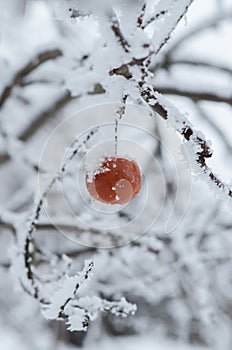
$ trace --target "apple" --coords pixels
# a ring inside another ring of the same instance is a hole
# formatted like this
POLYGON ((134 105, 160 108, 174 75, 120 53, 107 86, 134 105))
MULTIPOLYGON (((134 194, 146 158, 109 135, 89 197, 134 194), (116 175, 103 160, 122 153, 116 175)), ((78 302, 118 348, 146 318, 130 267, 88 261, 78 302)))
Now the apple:
POLYGON ((141 173, 139 167, 135 161, 120 157, 105 157, 99 167, 91 177, 87 171, 86 176, 86 184, 89 194, 95 199, 101 202, 111 204, 125 204, 129 202, 137 196, 140 191, 142 183, 142 178, 141 173))

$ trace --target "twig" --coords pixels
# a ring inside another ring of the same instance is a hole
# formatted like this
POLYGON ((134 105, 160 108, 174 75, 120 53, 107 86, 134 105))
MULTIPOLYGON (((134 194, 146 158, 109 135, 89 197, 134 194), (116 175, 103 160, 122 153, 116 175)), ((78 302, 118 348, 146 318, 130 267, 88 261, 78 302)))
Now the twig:
MULTIPOLYGON (((25 142, 29 140, 47 121, 51 119, 63 108, 71 101, 80 97, 81 96, 72 97, 69 92, 66 92, 51 106, 46 110, 38 114, 34 119, 31 124, 30 124, 19 134, 18 139, 25 142)), ((96 84, 93 90, 88 93, 90 95, 100 94, 105 93, 105 91, 101 85, 102 84, 96 84)), ((1 154, 0 157, 0 165, 5 163, 11 159, 11 156, 8 154, 1 154)))
MULTIPOLYGON (((193 1, 194 0, 186 0, 186 6, 177 14, 174 22, 170 28, 169 29, 167 34, 163 39, 161 43, 155 49, 151 48, 149 54, 142 58, 138 59, 134 58, 126 64, 122 64, 120 67, 112 69, 109 73, 109 75, 123 75, 126 79, 130 79, 133 78, 132 74, 130 71, 130 67, 133 66, 140 66, 142 71, 142 69, 144 65, 145 65, 147 69, 153 57, 157 54, 170 38, 170 36, 173 31, 176 27, 179 22, 185 14, 193 1)), ((144 47, 147 47, 146 43, 144 47)), ((121 44, 123 46, 122 41, 121 44)))
MULTIPOLYGON (((73 291, 72 296, 71 294, 69 298, 67 298, 63 305, 60 306, 60 310, 58 316, 59 318, 63 318, 66 317, 64 310, 67 305, 75 296, 77 292, 80 287, 81 283, 83 283, 83 282, 80 278, 80 280, 76 285, 73 291)), ((88 279, 91 272, 93 268, 93 262, 91 261, 86 269, 82 278, 84 280, 88 279)))
MULTIPOLYGON (((33 247, 33 234, 36 230, 44 202, 48 194, 53 187, 56 182, 59 181, 62 175, 66 170, 69 163, 81 149, 84 144, 93 136, 97 129, 95 129, 88 134, 82 144, 78 140, 74 143, 70 153, 57 173, 50 181, 48 185, 38 200, 33 213, 28 224, 28 226, 25 240, 24 253, 24 262, 27 278, 31 282, 32 290, 34 291, 29 293, 36 299, 40 299, 41 304, 42 300, 39 294, 39 289, 33 269, 32 261, 33 255, 32 249, 31 248, 31 244, 33 247)), ((24 285, 23 281, 20 282, 24 285)))
POLYGON ((195 27, 181 35, 170 48, 167 53, 168 57, 169 56, 175 51, 186 41, 208 29, 216 27, 221 21, 226 20, 231 20, 232 16, 232 12, 227 12, 209 19, 208 21, 206 20, 196 25, 195 27))
MULTIPOLYGON (((155 51, 155 55, 157 55, 164 45, 168 42, 170 38, 172 33, 176 27, 177 25, 184 16, 188 10, 193 1, 194 0, 187 0, 184 9, 178 13, 175 20, 169 30, 167 34, 163 39, 159 46, 157 47, 155 51)), ((165 26, 165 22, 164 20, 164 24, 165 26)))
POLYGON ((227 73, 231 75, 232 75, 232 69, 228 67, 217 65, 213 63, 201 61, 194 61, 186 60, 182 59, 184 60, 170 60, 162 65, 163 68, 169 68, 174 65, 186 65, 196 67, 200 67, 207 68, 220 71, 221 72, 227 73))
POLYGON ((229 97, 217 95, 213 93, 190 91, 182 90, 175 87, 176 88, 164 87, 160 87, 156 84, 156 90, 163 94, 173 95, 187 97, 191 99, 196 102, 206 100, 204 101, 221 102, 227 103, 232 106, 232 97, 229 97))
POLYGON ((54 117, 57 113, 60 110, 68 103, 73 99, 69 92, 65 92, 62 96, 58 98, 56 102, 46 110, 38 114, 34 119, 31 124, 28 125, 20 134, 18 138, 22 141, 27 141, 39 130, 42 125, 50 119, 54 117))
POLYGON ((137 19, 137 27, 144 29, 143 23, 145 14, 146 12, 146 7, 147 5, 145 1, 143 5, 142 4, 141 12, 138 18, 137 19))
POLYGON ((111 28, 115 35, 115 36, 122 47, 127 54, 130 50, 130 46, 128 42, 125 38, 121 30, 119 22, 115 14, 111 19, 112 25, 111 23, 111 28))
POLYGON ((168 13, 168 10, 163 10, 161 11, 148 19, 141 27, 143 29, 144 29, 153 22, 163 16, 168 13))
POLYGON ((228 141, 223 132, 217 125, 218 124, 214 123, 212 119, 208 117, 207 113, 204 111, 203 107, 201 107, 199 103, 195 103, 194 106, 197 110, 200 115, 201 115, 203 120, 205 121, 210 125, 220 138, 220 140, 224 145, 226 149, 229 153, 231 156, 232 152, 232 144, 228 141))
POLYGON ((0 108, 2 108, 6 101, 10 96, 14 87, 21 85, 24 81, 25 77, 29 75, 32 71, 39 67, 42 64, 52 59, 56 59, 62 55, 61 51, 57 49, 53 49, 55 50, 46 51, 37 55, 35 58, 28 63, 21 69, 20 69, 11 82, 8 86, 6 86, 2 93, 0 97, 0 108))
POLYGON ((112 69, 109 73, 110 76, 117 75, 121 75, 125 77, 127 79, 132 79, 133 77, 132 73, 130 71, 130 67, 136 66, 141 67, 143 66, 144 62, 146 62, 149 58, 152 53, 149 53, 149 54, 142 58, 138 59, 134 58, 130 61, 127 63, 123 64, 119 67, 112 69))
POLYGON ((208 166, 205 159, 212 157, 212 151, 207 144, 206 140, 197 133, 192 127, 187 120, 182 115, 170 102, 165 100, 161 95, 154 91, 152 87, 147 85, 142 87, 141 91, 141 95, 151 108, 161 116, 164 120, 169 121, 169 108, 175 115, 175 128, 185 140, 195 146, 198 150, 196 153, 196 163, 203 171, 210 180, 215 184, 218 189, 225 191, 227 198, 232 198, 232 192, 231 188, 220 179, 208 166))
POLYGON ((122 104, 119 108, 117 112, 116 113, 120 116, 115 118, 115 156, 117 156, 118 150, 118 131, 119 119, 120 121, 125 113, 126 107, 126 103, 128 96, 128 94, 124 94, 123 98, 122 99, 122 104))

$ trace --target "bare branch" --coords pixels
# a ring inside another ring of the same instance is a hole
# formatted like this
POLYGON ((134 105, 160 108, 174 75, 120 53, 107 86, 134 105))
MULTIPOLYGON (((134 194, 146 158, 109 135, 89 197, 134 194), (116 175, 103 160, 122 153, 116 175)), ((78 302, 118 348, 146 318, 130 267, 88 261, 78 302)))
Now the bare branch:
POLYGON ((161 11, 153 16, 152 16, 140 27, 143 29, 144 29, 153 22, 163 16, 168 13, 168 10, 161 10, 161 11))
POLYGON ((29 75, 32 71, 39 67, 42 64, 50 60, 55 59, 61 56, 62 56, 62 52, 57 49, 53 49, 55 50, 46 51, 37 55, 35 58, 28 63, 21 69, 20 69, 11 82, 8 86, 6 86, 2 93, 0 97, 0 108, 2 108, 6 101, 10 96, 14 87, 21 85, 24 81, 25 77, 29 75))
MULTIPOLYGON (((18 139, 25 142, 29 140, 43 125, 46 122, 50 119, 54 117, 59 110, 63 108, 66 104, 72 100, 72 98, 68 92, 63 95, 50 107, 46 110, 38 114, 30 124, 19 134, 18 139)), ((0 165, 5 163, 11 159, 11 155, 9 153, 5 153, 0 155, 0 165)))
POLYGON ((137 27, 143 28, 144 30, 143 23, 146 10, 146 7, 147 5, 145 1, 143 5, 142 4, 141 12, 138 18, 137 19, 137 27))
POLYGON ((55 116, 58 112, 59 111, 73 99, 69 92, 65 92, 61 97, 59 97, 55 103, 50 106, 47 110, 43 111, 36 116, 32 122, 32 123, 27 126, 24 131, 22 131, 18 138, 22 141, 28 141, 44 124, 46 122, 55 116))
POLYGON ((163 94, 173 95, 187 97, 191 99, 196 102, 205 100, 206 101, 219 102, 223 102, 232 105, 232 97, 223 96, 217 95, 213 93, 202 92, 190 91, 182 90, 175 87, 175 88, 164 87, 160 87, 156 84, 156 90, 163 94))
MULTIPOLYGON (((61 109, 65 107, 70 101, 80 98, 80 96, 76 96, 76 97, 71 96, 70 92, 66 92, 59 98, 55 102, 55 103, 50 106, 47 110, 43 111, 37 115, 29 125, 19 134, 18 139, 25 142, 29 140, 43 125, 51 119, 53 119, 61 109)), ((101 85, 102 84, 96 84, 93 90, 88 93, 90 95, 100 94, 105 93, 105 91, 101 85)), ((4 154, 0 154, 0 165, 3 164, 11 159, 11 155, 6 153, 4 154)))
POLYGON ((197 110, 200 115, 201 115, 203 120, 207 122, 213 129, 219 137, 221 142, 223 143, 226 149, 229 153, 231 156, 232 152, 232 145, 227 139, 225 135, 222 130, 218 127, 216 123, 213 122, 212 118, 210 118, 201 106, 200 103, 195 103, 194 106, 197 110))
POLYGON ((169 68, 174 65, 184 65, 196 67, 200 67, 207 68, 220 71, 221 72, 227 73, 231 75, 232 75, 232 70, 231 68, 219 65, 217 65, 213 63, 201 61, 194 61, 186 60, 182 59, 184 60, 169 60, 166 64, 162 64, 162 67, 165 68, 169 68))
POLYGON ((130 67, 136 66, 140 66, 142 67, 145 61, 149 59, 150 55, 151 54, 139 59, 133 58, 130 62, 123 64, 119 67, 112 69, 109 73, 110 76, 117 75, 121 75, 125 77, 126 79, 130 79, 134 77, 130 71, 130 67))
POLYGON ((208 29, 217 27, 220 23, 221 22, 225 20, 231 20, 232 16, 232 12, 225 12, 227 13, 220 14, 212 18, 207 21, 205 20, 202 22, 198 24, 193 28, 182 35, 173 43, 168 51, 168 56, 169 56, 183 44, 183 43, 199 34, 208 29))
POLYGON ((112 31, 114 32, 115 36, 122 47, 127 54, 130 50, 130 46, 128 42, 124 36, 121 30, 119 21, 118 20, 115 14, 111 19, 112 24, 111 27, 112 31))

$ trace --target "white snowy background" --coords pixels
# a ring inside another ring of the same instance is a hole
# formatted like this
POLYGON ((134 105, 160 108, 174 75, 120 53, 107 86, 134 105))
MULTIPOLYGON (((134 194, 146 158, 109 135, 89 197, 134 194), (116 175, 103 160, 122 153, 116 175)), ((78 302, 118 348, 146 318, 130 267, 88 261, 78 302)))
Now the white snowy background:
MULTIPOLYGON (((129 91, 133 102, 138 102, 134 83, 118 75, 108 76, 107 72, 125 62, 127 57, 103 18, 100 26, 95 17, 85 14, 85 3, 81 1, 32 1, 0 0, 0 309, 0 348, 6 350, 18 349, 63 350, 81 347, 87 350, 104 349, 136 350, 141 348, 159 350, 175 348, 181 350, 210 348, 224 350, 232 348, 232 236, 231 198, 226 204, 226 189, 217 195, 218 189, 213 183, 209 186, 207 177, 194 162, 194 149, 189 146, 190 163, 178 155, 177 169, 182 176, 184 196, 177 207, 174 220, 183 219, 169 236, 163 232, 172 205, 175 180, 166 155, 159 151, 155 139, 140 131, 120 129, 134 142, 145 145, 155 156, 163 167, 166 185, 170 192, 170 201, 165 204, 163 214, 153 228, 136 242, 116 249, 97 249, 96 245, 110 245, 109 231, 99 229, 112 219, 116 226, 126 224, 132 214, 139 210, 142 196, 121 215, 113 214, 103 217, 97 212, 85 210, 73 184, 76 163, 71 161, 64 187, 71 202, 84 222, 88 221, 96 230, 76 225, 64 210, 55 190, 43 204, 57 226, 70 240, 53 227, 43 211, 39 221, 32 221, 38 198, 38 169, 43 147, 56 127, 69 116, 91 106, 109 102, 121 102, 124 91, 129 91), (28 246, 36 284, 32 284, 24 267, 24 242, 27 232, 36 225, 35 239, 28 246), (70 8, 75 8, 77 2, 83 10, 83 17, 70 20, 70 8), (56 320, 61 305, 65 304, 65 312, 70 316, 63 322, 56 320), (27 74, 22 68, 30 69, 29 61, 36 65, 44 57, 44 61, 27 74), (191 192, 189 185, 189 168, 193 168, 191 192), (89 327, 82 327, 87 315, 91 321, 89 327), (190 192, 190 200, 186 213, 182 213, 186 203, 190 192), (30 297, 39 287, 36 298, 30 297), (43 302, 42 298, 49 299, 49 305, 43 302), (104 47, 104 41, 112 44, 104 47), (70 296, 71 302, 64 303, 70 296)), ((207 163, 225 183, 231 184, 232 144, 232 45, 232 0, 195 0, 172 34, 170 39, 153 59, 148 69, 155 74, 149 77, 152 86, 176 106, 196 128, 205 134, 215 152, 207 163)), ((147 174, 150 195, 148 210, 141 215, 139 231, 148 223, 162 195, 156 170, 145 158, 140 157, 147 174)), ((142 122, 136 114, 134 122, 152 133, 158 128, 161 142, 172 149, 181 147, 182 140, 172 134, 170 127, 157 114, 154 120, 146 116, 142 122)), ((128 14, 132 17, 137 8, 129 1, 117 1, 119 17, 124 24, 123 31, 131 39, 134 54, 143 58, 141 46, 145 39, 144 33, 137 31, 133 37, 128 14)), ((175 13, 175 7, 162 30, 162 20, 153 31, 148 25, 146 37, 155 43, 162 40, 175 13)), ((44 164, 54 177, 59 150, 54 148, 44 164)), ((90 141, 86 149, 109 135, 109 130, 102 127, 90 141)), ((68 129, 61 128, 59 147, 62 151, 70 135, 68 129)), ((80 118, 80 125, 75 124, 76 132, 88 129, 88 121, 80 118)), ((102 1, 96 6, 92 1, 87 1, 99 17, 102 1)), ((183 6, 191 1, 179 0, 175 6, 183 6)), ((169 106, 167 102, 157 95, 160 105, 169 106)), ((139 79, 140 72, 134 67, 131 72, 139 79)), ((159 6, 162 1, 147 1, 151 10, 153 2, 159 6)), ((127 237, 135 237, 128 229, 127 237)), ((169 6, 176 1, 164 1, 169 6)), ((126 239, 124 230, 120 239, 126 239)), ((49 173, 44 179, 50 181, 49 173)))

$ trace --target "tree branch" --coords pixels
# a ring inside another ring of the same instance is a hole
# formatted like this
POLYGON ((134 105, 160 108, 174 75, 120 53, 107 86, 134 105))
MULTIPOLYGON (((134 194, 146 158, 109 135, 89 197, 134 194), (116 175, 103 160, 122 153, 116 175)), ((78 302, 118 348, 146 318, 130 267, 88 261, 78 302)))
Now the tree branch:
POLYGON ((161 10, 161 11, 157 13, 153 16, 152 16, 140 27, 143 29, 144 29, 153 22, 163 16, 168 13, 168 10, 161 10))
MULTIPOLYGON (((51 105, 47 110, 43 111, 37 115, 31 123, 18 135, 18 139, 21 141, 25 142, 29 140, 47 121, 54 118, 54 116, 72 100, 80 98, 80 96, 76 96, 76 97, 71 96, 70 92, 65 92, 61 97, 57 99, 54 104, 51 105)), ((100 94, 105 93, 105 91, 101 85, 102 84, 96 84, 93 90, 88 93, 90 95, 100 94)), ((11 158, 10 154, 0 154, 0 165, 5 163, 11 159, 11 158)))
POLYGON ((232 97, 220 96, 213 93, 202 92, 190 91, 183 90, 176 88, 162 87, 158 87, 160 86, 156 85, 156 90, 160 92, 162 94, 173 95, 187 97, 191 99, 196 102, 205 100, 206 101, 219 102, 226 103, 230 105, 232 105, 232 97))
POLYGON ((231 20, 232 16, 232 14, 230 11, 225 13, 221 14, 209 19, 208 21, 206 20, 198 24, 193 28, 182 35, 172 44, 170 48, 167 52, 168 57, 169 56, 175 51, 186 41, 190 39, 208 29, 216 27, 219 23, 225 20, 231 20))
POLYGON ((59 111, 73 99, 69 92, 65 92, 61 97, 57 99, 54 104, 51 105, 47 110, 43 111, 37 115, 34 119, 31 124, 30 124, 22 131, 18 137, 18 139, 25 142, 29 140, 44 124, 46 122, 55 116, 57 113, 59 111))
POLYGON ((195 103, 194 106, 197 110, 200 115, 201 115, 203 120, 207 122, 213 129, 219 137, 220 140, 224 145, 226 149, 229 153, 231 156, 232 152, 232 144, 228 141, 223 132, 213 121, 207 114, 204 110, 203 107, 200 106, 200 103, 195 103))
POLYGON ((231 188, 220 179, 208 166, 205 159, 212 157, 212 151, 209 147, 205 138, 201 136, 198 132, 194 130, 192 126, 184 116, 168 101, 161 95, 159 93, 155 92, 153 88, 145 84, 141 89, 141 95, 147 104, 173 127, 188 143, 192 145, 193 149, 191 149, 193 158, 194 157, 196 164, 202 170, 209 180, 215 184, 218 189, 223 191, 228 198, 232 198, 232 192, 231 188))
MULTIPOLYGON (((42 300, 40 294, 40 289, 34 272, 33 259, 33 234, 36 230, 43 206, 45 200, 48 194, 53 187, 60 179, 67 169, 68 165, 76 155, 95 133, 96 133, 97 129, 93 129, 95 130, 90 131, 82 142, 78 140, 75 141, 70 151, 56 175, 52 178, 42 194, 37 201, 34 208, 30 219, 27 224, 24 242, 24 267, 26 274, 27 282, 29 281, 31 285, 31 290, 27 292, 36 299, 38 299, 42 304, 42 300)), ((21 279, 21 284, 28 290, 25 285, 23 279, 21 279)))
POLYGON ((190 6, 194 0, 182 0, 183 4, 184 5, 179 6, 179 8, 175 9, 176 4, 174 4, 174 10, 172 15, 173 19, 170 23, 168 14, 169 12, 167 9, 165 20, 164 18, 163 25, 163 29, 161 26, 160 30, 162 33, 162 29, 165 34, 162 39, 161 41, 155 49, 155 55, 157 55, 162 48, 169 40, 173 31, 174 31, 176 27, 180 21, 184 16, 188 10, 190 6))
POLYGON ((143 24, 145 14, 147 5, 145 1, 142 6, 140 14, 138 18, 137 19, 137 27, 142 28, 144 29, 143 24))
POLYGON ((42 64, 52 59, 55 59, 61 56, 62 56, 62 52, 58 49, 53 49, 55 50, 46 51, 37 55, 35 58, 28 63, 21 69, 18 72, 14 77, 9 85, 5 87, 0 98, 0 108, 2 108, 6 101, 10 96, 14 87, 19 86, 24 82, 25 77, 29 75, 31 72, 37 68, 42 64))
POLYGON ((119 22, 115 14, 114 14, 112 18, 111 19, 112 25, 111 23, 111 28, 121 46, 127 54, 130 50, 130 46, 128 42, 125 38, 121 30, 119 22))
POLYGON ((184 60, 169 60, 169 61, 162 64, 162 68, 167 68, 167 69, 174 65, 184 65, 196 67, 200 67, 207 68, 220 71, 221 72, 227 73, 231 75, 232 75, 232 69, 228 67, 217 65, 213 63, 201 61, 194 61, 186 60, 182 59, 184 60))

